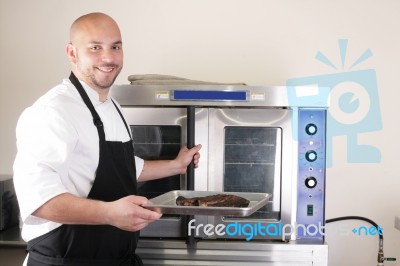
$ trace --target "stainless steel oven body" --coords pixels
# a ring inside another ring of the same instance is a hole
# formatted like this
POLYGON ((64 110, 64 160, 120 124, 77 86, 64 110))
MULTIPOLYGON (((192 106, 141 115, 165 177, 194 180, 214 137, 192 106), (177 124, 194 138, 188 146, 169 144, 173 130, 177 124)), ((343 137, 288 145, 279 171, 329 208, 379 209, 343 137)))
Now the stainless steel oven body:
MULTIPOLYGON (((242 218, 236 217, 194 216, 196 229, 196 238, 206 240, 234 239, 247 241, 252 240, 268 241, 275 240, 286 241, 307 238, 323 240, 323 234, 325 203, 325 148, 327 96, 329 92, 328 88, 309 89, 314 92, 303 94, 308 88, 283 87, 200 85, 154 85, 150 86, 122 85, 112 87, 112 95, 121 105, 128 123, 131 127, 137 155, 146 159, 163 159, 174 158, 182 145, 186 145, 187 133, 187 106, 195 106, 195 144, 202 144, 200 167, 195 170, 194 189, 200 191, 260 192, 273 194, 267 205, 249 217, 242 218), (217 226, 231 227, 224 235, 211 230, 217 226)), ((177 215, 166 216, 141 231, 141 238, 158 238, 179 239, 188 236, 186 230, 188 221, 177 215)), ((150 198, 172 190, 187 190, 187 182, 185 174, 157 181, 147 182, 139 185, 139 193, 150 198)))

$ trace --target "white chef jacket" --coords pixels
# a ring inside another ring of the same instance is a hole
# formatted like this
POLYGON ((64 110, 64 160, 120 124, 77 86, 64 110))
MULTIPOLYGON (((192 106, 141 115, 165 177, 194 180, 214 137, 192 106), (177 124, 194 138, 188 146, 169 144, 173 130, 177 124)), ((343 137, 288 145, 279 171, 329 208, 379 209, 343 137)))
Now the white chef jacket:
MULTIPOLYGON (((92 115, 76 89, 69 80, 65 79, 61 84, 53 88, 40 98, 30 107, 25 110, 20 117, 16 128, 17 144, 17 153, 13 168, 14 172, 14 183, 20 208, 21 218, 23 223, 22 232, 22 238, 27 241, 44 234, 62 225, 60 224, 30 215, 37 209, 50 199, 63 193, 68 192, 81 197, 87 197, 94 181, 99 160, 99 139, 98 132, 93 123, 92 115)), ((100 102, 98 93, 83 82, 81 82, 104 125, 106 140, 127 142, 130 138, 125 126, 117 110, 109 98, 104 102, 100 102)), ((139 176, 143 168, 144 161, 135 156, 137 176, 139 176)))

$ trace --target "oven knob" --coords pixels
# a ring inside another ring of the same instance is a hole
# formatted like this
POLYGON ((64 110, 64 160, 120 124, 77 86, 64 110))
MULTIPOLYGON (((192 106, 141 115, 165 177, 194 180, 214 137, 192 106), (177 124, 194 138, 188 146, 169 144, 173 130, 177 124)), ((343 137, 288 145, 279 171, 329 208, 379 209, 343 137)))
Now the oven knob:
POLYGON ((311 176, 311 177, 306 178, 305 180, 305 184, 307 188, 315 188, 317 184, 317 182, 316 178, 311 176))
POLYGON ((317 154, 314 150, 310 150, 306 152, 305 155, 306 160, 310 162, 314 162, 317 158, 317 154))
POLYGON ((306 133, 309 135, 315 135, 317 132, 317 126, 315 124, 311 123, 307 125, 305 129, 306 133))

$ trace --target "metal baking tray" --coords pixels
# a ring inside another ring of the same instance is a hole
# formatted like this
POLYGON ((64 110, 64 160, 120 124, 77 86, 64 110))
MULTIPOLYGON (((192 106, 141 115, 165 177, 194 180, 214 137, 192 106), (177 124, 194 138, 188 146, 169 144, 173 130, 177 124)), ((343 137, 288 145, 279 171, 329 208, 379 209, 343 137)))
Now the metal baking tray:
POLYGON ((198 191, 176 190, 175 191, 171 191, 151 199, 149 203, 142 206, 145 208, 167 214, 194 215, 221 216, 230 216, 245 217, 250 215, 268 203, 269 198, 273 195, 266 193, 257 193, 235 192, 198 191), (249 206, 247 207, 211 207, 189 206, 180 206, 176 205, 176 201, 177 197, 182 196, 186 198, 201 197, 208 196, 217 194, 230 194, 242 197, 250 201, 249 206))

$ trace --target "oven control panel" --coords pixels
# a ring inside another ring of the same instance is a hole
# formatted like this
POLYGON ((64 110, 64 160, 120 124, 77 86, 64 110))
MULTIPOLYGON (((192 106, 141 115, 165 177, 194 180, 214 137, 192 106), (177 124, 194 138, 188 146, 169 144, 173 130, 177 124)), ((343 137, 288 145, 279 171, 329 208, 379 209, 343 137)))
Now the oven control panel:
POLYGON ((297 184, 298 188, 297 203, 297 217, 296 221, 297 231, 297 238, 323 238, 323 232, 325 217, 325 185, 326 163, 326 116, 327 110, 318 108, 299 108, 298 111, 298 177, 297 184))

